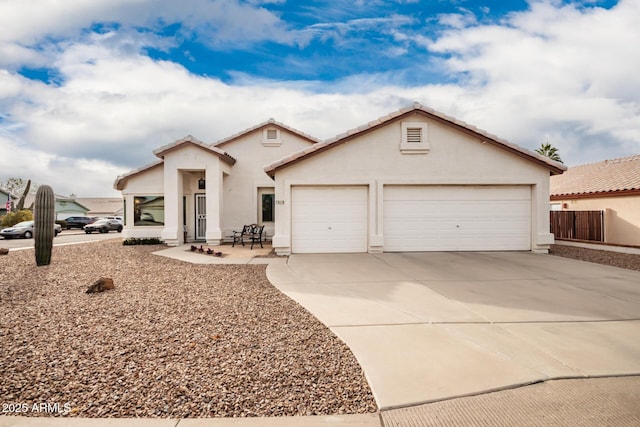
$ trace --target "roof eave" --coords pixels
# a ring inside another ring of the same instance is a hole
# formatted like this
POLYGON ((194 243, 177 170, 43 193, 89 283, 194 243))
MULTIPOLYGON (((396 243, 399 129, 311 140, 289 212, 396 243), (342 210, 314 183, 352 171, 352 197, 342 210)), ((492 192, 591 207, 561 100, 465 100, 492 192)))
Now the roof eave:
POLYGON ((612 190, 602 191, 597 191, 581 193, 552 194, 550 196, 550 200, 557 201, 571 199, 596 198, 606 197, 627 196, 631 196, 636 195, 640 196, 640 188, 633 188, 631 189, 612 190))
POLYGON ((436 114, 431 110, 421 106, 417 107, 415 103, 413 108, 406 108, 390 114, 386 120, 379 119, 371 122, 367 125, 352 130, 328 140, 294 154, 290 160, 284 161, 278 161, 266 166, 265 171, 270 177, 274 178, 276 172, 301 160, 315 155, 382 127, 416 113, 424 115, 436 121, 482 141, 488 143, 543 166, 549 170, 551 175, 561 174, 568 169, 564 164, 552 160, 538 154, 517 146, 507 141, 483 132, 477 131, 467 126, 460 124, 457 120, 436 114))
POLYGON ((263 129, 266 127, 275 127, 288 132, 308 141, 313 144, 316 144, 322 141, 310 135, 288 126, 273 119, 270 119, 255 126, 251 127, 231 136, 218 141, 212 144, 213 147, 220 147, 233 142, 245 136, 263 129))
POLYGON ((114 183, 113 188, 121 192, 125 187, 126 181, 133 177, 143 173, 163 164, 165 162, 162 160, 157 160, 157 161, 125 174, 119 176, 115 179, 114 183))

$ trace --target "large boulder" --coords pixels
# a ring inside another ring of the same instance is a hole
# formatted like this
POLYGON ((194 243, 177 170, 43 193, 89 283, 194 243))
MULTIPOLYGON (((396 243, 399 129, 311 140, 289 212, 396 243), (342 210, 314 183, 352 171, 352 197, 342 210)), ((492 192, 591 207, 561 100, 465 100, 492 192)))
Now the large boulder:
POLYGON ((102 292, 106 290, 110 290, 115 288, 112 278, 102 277, 95 282, 87 289, 86 293, 93 293, 102 292))

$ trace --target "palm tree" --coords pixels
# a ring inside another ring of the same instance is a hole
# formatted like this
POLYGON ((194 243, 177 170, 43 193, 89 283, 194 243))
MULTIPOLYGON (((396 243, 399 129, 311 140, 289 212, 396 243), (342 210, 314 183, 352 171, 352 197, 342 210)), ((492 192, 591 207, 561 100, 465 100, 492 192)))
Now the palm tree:
POLYGON ((558 153, 558 148, 554 147, 549 143, 542 143, 540 148, 536 149, 535 151, 540 154, 547 157, 552 160, 562 163, 563 163, 562 159, 558 153))

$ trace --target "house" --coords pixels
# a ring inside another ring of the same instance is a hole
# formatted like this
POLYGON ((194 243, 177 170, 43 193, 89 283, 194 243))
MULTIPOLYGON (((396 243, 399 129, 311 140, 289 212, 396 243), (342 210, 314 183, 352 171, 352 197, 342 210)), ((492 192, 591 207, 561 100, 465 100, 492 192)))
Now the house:
POLYGON ((116 216, 123 217, 123 202, 122 198, 83 198, 72 195, 70 197, 74 198, 79 204, 88 207, 87 216, 92 217, 101 217, 116 216))
POLYGON ((10 193, 2 189, 0 189, 0 216, 6 215, 7 211, 7 203, 10 197, 12 203, 11 210, 15 209, 15 206, 18 200, 12 193, 10 196, 10 193))
MULTIPOLYGON (((73 197, 68 197, 55 194, 55 220, 63 220, 72 216, 86 216, 89 209, 80 203, 73 197)), ((24 208, 33 210, 35 202, 35 194, 29 194, 25 199, 24 208)))
POLYGON ((155 162, 117 178, 113 186, 122 192, 125 208, 125 220, 124 237, 159 237, 171 246, 187 241, 205 241, 209 244, 218 244, 246 224, 257 223, 265 226, 266 236, 272 236, 274 228, 274 182, 264 171, 265 165, 320 141, 297 130, 272 119, 211 145, 189 136, 157 149, 153 153, 160 159, 155 162))
POLYGON ((640 155, 626 157, 572 167, 562 175, 552 176, 550 184, 550 197, 552 210, 593 211, 604 211, 604 243, 640 246, 640 155))
POLYGON ((278 254, 314 252, 350 252, 516 250, 546 252, 553 241, 548 216, 549 176, 562 173, 566 166, 416 103, 337 137, 323 142, 272 120, 212 145, 208 145, 190 136, 154 151, 161 160, 117 178, 113 187, 122 191, 125 202, 125 236, 138 237, 157 236, 175 246, 186 239, 216 243, 248 223, 264 224, 278 254), (151 202, 164 205, 164 216, 161 222, 144 207, 151 202))

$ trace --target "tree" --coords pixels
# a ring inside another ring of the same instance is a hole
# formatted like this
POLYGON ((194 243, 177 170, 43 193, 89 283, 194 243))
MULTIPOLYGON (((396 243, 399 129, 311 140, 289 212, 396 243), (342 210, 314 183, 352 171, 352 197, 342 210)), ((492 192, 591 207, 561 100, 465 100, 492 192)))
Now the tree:
POLYGON ((7 227, 11 227, 19 222, 33 220, 33 215, 31 211, 27 210, 22 210, 18 211, 13 211, 7 214, 0 218, 1 219, 0 226, 3 228, 7 227))
POLYGON ((535 151, 540 154, 549 158, 549 159, 563 163, 562 159, 558 153, 558 148, 554 147, 549 143, 542 143, 540 148, 536 149, 535 151))

